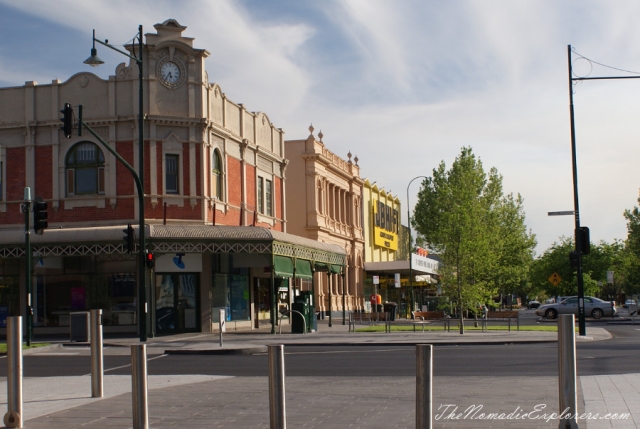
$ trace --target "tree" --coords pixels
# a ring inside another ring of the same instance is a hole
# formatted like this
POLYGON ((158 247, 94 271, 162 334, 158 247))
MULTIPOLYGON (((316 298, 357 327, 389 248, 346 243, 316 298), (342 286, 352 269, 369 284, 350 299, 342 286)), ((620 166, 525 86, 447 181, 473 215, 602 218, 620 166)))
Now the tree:
POLYGON ((480 160, 476 158, 471 148, 464 147, 448 171, 443 160, 433 172, 432 177, 427 177, 422 183, 412 221, 420 239, 424 240, 433 251, 441 257, 443 263, 442 274, 443 291, 462 311, 466 305, 475 307, 478 303, 485 303, 498 292, 501 282, 512 281, 519 284, 524 278, 517 271, 527 272, 521 262, 532 254, 536 239, 525 230, 521 198, 504 197, 502 191, 502 178, 494 167, 486 174, 480 160))
MULTIPOLYGON (((561 237, 561 242, 555 243, 540 256, 533 264, 530 277, 532 284, 539 290, 552 297, 577 295, 577 283, 576 268, 571 266, 569 255, 575 248, 574 239, 570 237, 561 237), (554 274, 558 274, 562 281, 554 286, 548 279, 554 274)), ((586 296, 602 296, 602 289, 597 282, 606 282, 606 271, 611 269, 613 251, 616 247, 611 247, 604 242, 597 246, 591 246, 591 254, 582 256, 584 292, 586 296)))
POLYGON ((510 194, 503 197, 496 209, 498 220, 499 233, 494 237, 495 245, 494 251, 498 253, 498 262, 494 271, 493 280, 500 293, 510 295, 516 294, 522 297, 528 297, 530 293, 529 270, 533 261, 534 249, 537 244, 535 237, 525 226, 525 214, 523 210, 523 198, 519 195, 515 197, 510 194))

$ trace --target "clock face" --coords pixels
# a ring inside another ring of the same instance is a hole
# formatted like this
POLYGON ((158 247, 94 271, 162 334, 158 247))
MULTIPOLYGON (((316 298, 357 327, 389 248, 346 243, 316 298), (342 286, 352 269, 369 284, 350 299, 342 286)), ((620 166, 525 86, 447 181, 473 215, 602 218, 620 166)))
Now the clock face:
POLYGON ((162 65, 160 70, 161 78, 166 82, 170 84, 176 84, 180 79, 181 75, 181 71, 178 65, 172 61, 168 61, 163 64, 162 65))

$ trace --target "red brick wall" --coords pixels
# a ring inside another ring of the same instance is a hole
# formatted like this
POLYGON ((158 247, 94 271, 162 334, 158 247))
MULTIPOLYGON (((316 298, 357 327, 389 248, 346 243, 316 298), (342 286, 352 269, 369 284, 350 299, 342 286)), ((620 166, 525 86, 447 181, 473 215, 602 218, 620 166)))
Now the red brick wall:
POLYGON ((51 199, 53 195, 52 184, 52 164, 51 160, 52 156, 52 146, 39 146, 35 148, 35 160, 36 164, 35 173, 35 185, 34 196, 39 196, 46 200, 51 199))
MULTIPOLYGON (((61 195, 60 208, 56 211, 49 209, 49 223, 65 223, 121 220, 128 221, 138 216, 135 208, 138 200, 137 188, 130 172, 119 162, 115 162, 117 202, 114 209, 111 205, 111 201, 105 198, 105 208, 89 207, 77 207, 65 210, 65 194, 61 195)), ((209 151, 203 152, 197 150, 195 159, 196 193, 195 205, 191 207, 189 175, 189 144, 183 144, 182 156, 183 206, 167 205, 165 217, 169 220, 178 219, 202 222, 201 198, 211 186, 209 170, 211 159, 206 160, 206 165, 202 166, 202 156, 210 157, 209 151), (203 173, 206 177, 204 181, 201 180, 203 173)), ((26 161, 25 148, 7 148, 6 172, 6 201, 15 201, 9 204, 5 213, 0 213, 0 224, 18 224, 24 222, 24 216, 18 208, 23 199, 25 180, 24 168, 26 161)), ((228 208, 226 213, 216 211, 216 225, 241 225, 242 207, 242 175, 241 161, 227 156, 226 163, 227 196, 228 208)), ((52 150, 51 146, 35 147, 36 183, 34 194, 49 201, 53 196, 52 176, 53 178, 52 150)), ((163 155, 161 150, 156 151, 155 159, 151 160, 148 144, 145 148, 145 159, 149 161, 145 167, 145 193, 149 195, 151 188, 151 179, 157 182, 157 194, 161 195, 164 191, 163 155), (156 174, 152 178, 149 167, 152 161, 156 163, 156 174)), ((257 205, 256 190, 256 167, 246 166, 246 223, 251 226, 257 205)), ((162 221, 165 216, 164 200, 160 197, 154 208, 149 197, 145 201, 145 218, 154 221, 162 221)), ((116 145, 119 154, 137 170, 138 164, 134 165, 134 152, 136 148, 132 141, 122 141, 116 145)), ((278 219, 282 219, 282 180, 277 177, 274 183, 275 214, 278 219)), ((207 223, 211 223, 213 219, 212 209, 208 209, 207 223)), ((274 228, 282 231, 282 223, 278 220, 274 228)), ((62 182, 59 189, 64 192, 66 186, 62 182)))
POLYGON ((226 175, 227 183, 228 194, 227 196, 229 204, 236 206, 240 206, 241 202, 242 195, 241 188, 241 165, 240 161, 234 158, 227 157, 227 177, 226 175))
POLYGON ((253 212, 257 210, 256 183, 256 167, 248 165, 246 167, 246 204, 248 212, 247 215, 247 223, 252 225, 253 219, 253 212))

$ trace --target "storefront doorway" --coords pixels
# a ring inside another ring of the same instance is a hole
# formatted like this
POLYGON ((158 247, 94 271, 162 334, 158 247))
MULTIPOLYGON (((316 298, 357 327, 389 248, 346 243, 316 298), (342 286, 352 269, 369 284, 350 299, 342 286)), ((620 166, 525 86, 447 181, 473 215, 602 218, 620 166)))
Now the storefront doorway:
POLYGON ((261 323, 270 323, 271 307, 271 294, 270 296, 271 286, 270 288, 271 278, 255 278, 254 290, 255 302, 255 322, 254 327, 259 328, 261 323))
POLYGON ((169 334, 183 332, 200 332, 199 299, 199 273, 193 273, 179 274, 175 273, 156 274, 156 288, 155 292, 156 300, 155 316, 156 332, 160 334, 169 334))

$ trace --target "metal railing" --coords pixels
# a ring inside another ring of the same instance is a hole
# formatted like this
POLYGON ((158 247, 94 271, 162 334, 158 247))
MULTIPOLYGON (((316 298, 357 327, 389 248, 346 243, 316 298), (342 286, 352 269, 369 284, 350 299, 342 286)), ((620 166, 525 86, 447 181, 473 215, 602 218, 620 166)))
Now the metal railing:
POLYGON ((287 310, 285 311, 281 311, 280 314, 281 315, 279 321, 278 326, 279 324, 279 334, 281 334, 282 326, 282 317, 286 314, 294 313, 298 314, 302 318, 303 324, 303 334, 306 334, 307 329, 306 324, 306 319, 302 313, 296 310, 287 310))

